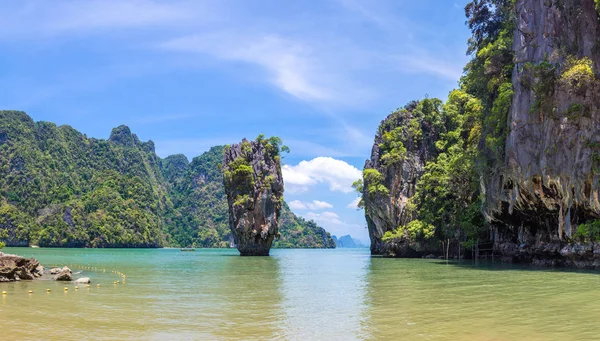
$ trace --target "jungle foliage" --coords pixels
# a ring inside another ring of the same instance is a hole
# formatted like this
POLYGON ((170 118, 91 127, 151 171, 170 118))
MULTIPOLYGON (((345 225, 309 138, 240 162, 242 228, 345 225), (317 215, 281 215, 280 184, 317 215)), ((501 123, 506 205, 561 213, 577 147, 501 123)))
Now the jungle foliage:
MULTIPOLYGON (((414 195, 409 199, 405 208, 413 218, 404 225, 383 235, 383 242, 407 241, 414 243, 437 243, 448 240, 456 241, 465 246, 473 245, 479 238, 485 238, 487 231, 481 210, 480 181, 499 169, 504 159, 504 145, 509 131, 508 116, 513 94, 512 77, 514 66, 513 40, 514 28, 514 0, 472 0, 465 8, 468 26, 472 32, 467 52, 472 58, 465 68, 459 88, 451 92, 445 103, 438 99, 426 98, 420 101, 414 101, 394 112, 380 125, 378 132, 382 142, 378 144, 381 164, 375 169, 364 169, 362 182, 355 182, 355 188, 364 195, 388 195, 390 189, 382 185, 389 182, 382 175, 390 166, 400 170, 404 162, 415 162, 416 157, 426 160, 422 174, 416 184, 414 195)), ((563 76, 564 80, 579 86, 587 80, 589 73, 585 61, 572 61, 573 72, 563 76)))
MULTIPOLYGON (((220 164, 222 160, 224 147, 215 147, 190 162, 184 155, 175 155, 162 159, 156 156, 153 141, 142 142, 125 126, 114 128, 108 140, 89 138, 69 126, 60 126, 47 122, 35 122, 22 111, 0 111, 0 242, 10 246, 26 246, 32 244, 50 247, 159 247, 164 246, 229 247, 228 213, 220 164)), ((289 212, 290 227, 304 231, 298 235, 322 236, 328 234, 313 222, 307 222, 289 212)), ((290 247, 318 247, 319 243, 309 238, 288 237, 284 227, 281 232, 290 247)), ((280 146, 280 139, 265 142, 280 146)))

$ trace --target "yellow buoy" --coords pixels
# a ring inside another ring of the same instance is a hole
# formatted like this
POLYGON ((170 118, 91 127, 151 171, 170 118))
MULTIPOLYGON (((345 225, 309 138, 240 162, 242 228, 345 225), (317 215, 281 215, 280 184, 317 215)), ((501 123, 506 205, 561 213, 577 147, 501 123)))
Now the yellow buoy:
POLYGON ((100 287, 100 284, 97 284, 97 287, 100 287))
POLYGON ((51 289, 46 289, 46 292, 49 292, 47 293, 51 292, 51 289))
POLYGON ((29 290, 28 293, 31 294, 34 292, 31 290, 29 290))
POLYGON ((78 290, 80 288, 77 286, 75 286, 75 290, 78 290))
POLYGON ((2 291, 2 295, 6 295, 8 293, 6 291, 2 291))
POLYGON ((64 291, 68 291, 69 290, 66 286, 64 289, 64 291))

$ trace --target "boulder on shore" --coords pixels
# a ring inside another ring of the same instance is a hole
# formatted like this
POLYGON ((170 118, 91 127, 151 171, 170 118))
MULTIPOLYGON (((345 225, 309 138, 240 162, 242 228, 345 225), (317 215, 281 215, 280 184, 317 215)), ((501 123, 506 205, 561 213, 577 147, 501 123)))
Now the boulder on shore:
POLYGON ((34 278, 41 277, 44 268, 40 265, 38 261, 33 258, 28 259, 17 255, 5 254, 0 251, 0 282, 6 282, 24 280, 33 280, 34 278))

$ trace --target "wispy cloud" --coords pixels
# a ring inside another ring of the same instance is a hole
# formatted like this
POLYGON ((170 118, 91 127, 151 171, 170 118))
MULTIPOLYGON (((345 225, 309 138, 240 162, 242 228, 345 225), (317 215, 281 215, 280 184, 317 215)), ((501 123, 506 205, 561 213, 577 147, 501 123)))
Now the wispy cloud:
POLYGON ((358 205, 361 199, 362 198, 358 197, 351 202, 347 205, 347 208, 355 209, 359 209, 358 205))
POLYGON ((269 82, 293 96, 303 100, 312 101, 325 101, 334 99, 331 89, 318 75, 323 76, 324 70, 319 70, 318 63, 311 53, 310 48, 302 43, 275 34, 255 35, 242 34, 232 31, 225 31, 210 34, 186 36, 168 41, 160 45, 164 49, 177 51, 201 53, 225 60, 241 62, 255 65, 266 71, 269 82))
POLYGON ((397 60, 397 68, 403 72, 414 74, 421 74, 425 73, 444 79, 452 81, 458 81, 463 72, 463 63, 455 63, 446 59, 434 58, 427 55, 417 53, 410 55, 401 55, 391 59, 397 60))

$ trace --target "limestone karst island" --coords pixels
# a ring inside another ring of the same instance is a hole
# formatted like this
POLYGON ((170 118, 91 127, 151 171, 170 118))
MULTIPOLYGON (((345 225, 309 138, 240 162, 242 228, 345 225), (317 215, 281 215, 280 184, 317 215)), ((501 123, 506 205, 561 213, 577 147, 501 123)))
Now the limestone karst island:
POLYGON ((600 340, 600 144, 600 0, 342 0, 298 1, 26 0, 0 3, 0 287, 1 340, 600 340))

